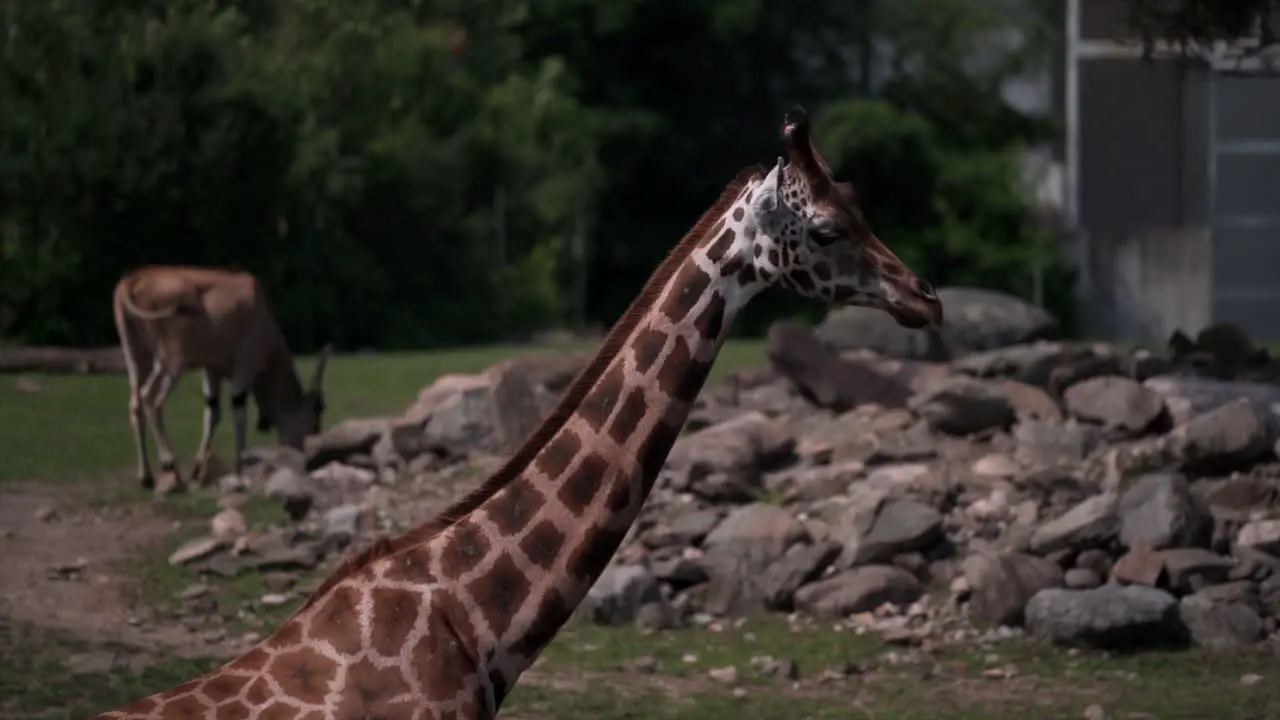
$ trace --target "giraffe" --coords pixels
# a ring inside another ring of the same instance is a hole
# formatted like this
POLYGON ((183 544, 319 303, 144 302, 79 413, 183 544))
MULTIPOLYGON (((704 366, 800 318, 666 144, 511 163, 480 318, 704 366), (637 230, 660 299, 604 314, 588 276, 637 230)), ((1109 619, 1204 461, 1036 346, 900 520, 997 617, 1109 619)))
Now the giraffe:
POLYGON ((930 284, 910 271, 874 234, 859 209, 850 184, 837 183, 811 141, 807 115, 797 107, 782 121, 785 153, 772 168, 744 169, 666 258, 543 423, 489 480, 438 516, 394 538, 384 538, 342 563, 280 628, 242 656, 195 680, 97 716, 94 720, 445 720, 492 720, 517 680, 564 625, 611 559, 634 522, 737 315, 753 296, 773 284, 828 303, 880 307, 907 328, 940 324, 944 310, 930 284))

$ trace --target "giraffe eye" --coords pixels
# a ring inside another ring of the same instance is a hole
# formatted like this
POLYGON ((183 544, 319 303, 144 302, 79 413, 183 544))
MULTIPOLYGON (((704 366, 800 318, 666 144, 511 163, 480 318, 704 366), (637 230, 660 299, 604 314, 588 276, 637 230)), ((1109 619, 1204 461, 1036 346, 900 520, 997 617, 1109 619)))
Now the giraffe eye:
POLYGON ((820 228, 814 227, 809 230, 809 236, 815 243, 821 246, 825 246, 830 245, 840 239, 841 235, 837 228, 829 227, 824 227, 820 228))

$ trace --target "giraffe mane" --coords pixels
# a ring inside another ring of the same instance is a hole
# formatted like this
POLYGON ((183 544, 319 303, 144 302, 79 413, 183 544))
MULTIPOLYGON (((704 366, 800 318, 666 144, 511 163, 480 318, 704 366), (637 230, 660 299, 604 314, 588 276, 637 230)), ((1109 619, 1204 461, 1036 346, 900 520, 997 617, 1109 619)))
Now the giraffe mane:
POLYGON ((382 535, 364 549, 347 557, 317 588, 298 609, 298 614, 308 608, 333 587, 371 562, 427 541, 473 511, 516 478, 568 420, 657 300, 660 292, 670 280, 679 266, 699 244, 749 183, 764 176, 764 168, 757 165, 745 168, 726 186, 717 200, 699 219, 662 261, 640 293, 606 337, 597 353, 563 393, 555 408, 496 472, 477 488, 429 520, 396 536, 382 535))

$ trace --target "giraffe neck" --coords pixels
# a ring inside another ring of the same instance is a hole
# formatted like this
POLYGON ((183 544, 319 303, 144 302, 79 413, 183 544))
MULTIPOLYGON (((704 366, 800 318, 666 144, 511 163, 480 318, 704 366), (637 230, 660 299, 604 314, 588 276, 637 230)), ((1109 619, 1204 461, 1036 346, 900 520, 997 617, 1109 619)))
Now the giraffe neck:
POLYGON ((513 481, 428 544, 428 553, 460 596, 462 607, 473 608, 466 622, 474 631, 478 659, 487 669, 497 703, 566 621, 607 565, 637 517, 681 429, 738 312, 767 282, 759 273, 751 272, 756 233, 747 221, 753 183, 749 183, 710 228, 686 239, 682 257, 668 274, 655 275, 644 288, 653 300, 575 411, 513 481))

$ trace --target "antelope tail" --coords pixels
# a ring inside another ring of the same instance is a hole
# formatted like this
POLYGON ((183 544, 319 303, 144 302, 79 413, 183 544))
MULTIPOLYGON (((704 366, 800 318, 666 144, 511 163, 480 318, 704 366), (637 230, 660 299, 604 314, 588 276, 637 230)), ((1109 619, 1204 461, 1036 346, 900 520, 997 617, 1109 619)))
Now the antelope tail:
POLYGON ((128 314, 143 320, 159 320, 172 317, 180 313, 183 309, 181 301, 163 310, 146 310, 137 306, 133 299, 131 289, 126 287, 118 294, 121 304, 128 314))

